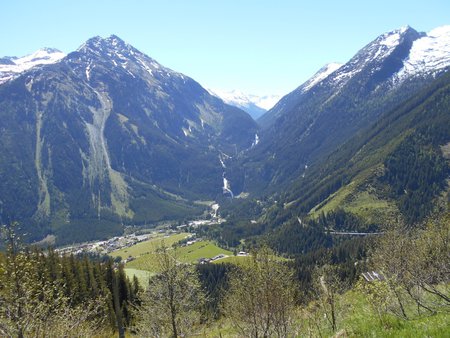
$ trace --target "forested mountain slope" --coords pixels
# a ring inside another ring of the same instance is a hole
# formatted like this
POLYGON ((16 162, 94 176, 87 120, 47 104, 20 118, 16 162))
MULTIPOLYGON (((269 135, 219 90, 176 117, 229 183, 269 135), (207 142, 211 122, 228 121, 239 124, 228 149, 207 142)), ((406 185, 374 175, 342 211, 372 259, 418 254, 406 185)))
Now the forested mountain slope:
POLYGON ((386 112, 377 122, 370 127, 361 131, 327 158, 308 168, 304 177, 298 178, 286 192, 278 195, 281 201, 278 213, 271 221, 278 219, 291 219, 296 222, 298 217, 310 216, 316 219, 322 212, 327 213, 333 210, 343 209, 361 218, 366 224, 385 225, 401 216, 404 222, 411 224, 422 221, 440 208, 446 208, 449 196, 442 194, 448 190, 448 180, 450 176, 449 155, 450 133, 450 74, 446 74, 411 99, 391 111, 386 112))
POLYGON ((284 190, 296 179, 304 174, 311 165, 320 161, 359 132, 377 121, 379 117, 413 96, 425 86, 446 72, 450 64, 450 29, 445 26, 427 33, 419 33, 410 27, 406 27, 381 35, 362 49, 349 61, 343 65, 331 64, 324 67, 312 78, 291 93, 282 98, 276 106, 258 120, 263 128, 258 146, 254 147, 242 161, 240 175, 232 178, 236 189, 256 193, 284 190))
POLYGON ((217 194, 222 194, 223 174, 220 156, 231 156, 250 147, 258 127, 251 117, 240 109, 225 104, 219 99, 211 95, 191 78, 166 68, 115 36, 104 39, 96 36, 57 63, 33 68, 0 86, 0 175, 3 181, 0 187, 0 211, 3 222, 18 220, 25 224, 35 238, 56 231, 61 241, 78 240, 115 234, 127 223, 139 224, 171 218, 181 218, 199 211, 192 201, 198 199, 213 200, 217 194))

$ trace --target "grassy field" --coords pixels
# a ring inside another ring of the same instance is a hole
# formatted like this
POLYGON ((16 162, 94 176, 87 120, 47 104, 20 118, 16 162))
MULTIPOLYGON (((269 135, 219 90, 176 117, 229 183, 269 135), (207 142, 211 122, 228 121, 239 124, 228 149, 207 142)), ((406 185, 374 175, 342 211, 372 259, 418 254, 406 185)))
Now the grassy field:
MULTIPOLYGON (((214 264, 229 263, 237 265, 242 264, 246 262, 251 259, 251 256, 239 256, 229 255, 228 257, 221 259, 218 260, 213 262, 214 264)), ((273 255, 272 258, 277 261, 289 261, 290 259, 279 256, 277 256, 273 255)))
MULTIPOLYGON (((189 246, 177 248, 175 254, 178 261, 185 263, 197 263, 198 259, 203 258, 211 258, 219 254, 232 255, 232 252, 220 248, 210 241, 200 241, 189 246)), ((157 272, 157 254, 153 251, 148 251, 134 259, 126 264, 126 268, 131 268, 150 271, 157 272)))
POLYGON ((221 248, 216 245, 210 241, 200 241, 191 245, 183 247, 178 248, 177 251, 178 260, 182 262, 189 263, 195 263, 201 258, 211 258, 220 254, 223 254, 228 256, 232 256, 233 254, 232 252, 221 248))
MULTIPOLYGON (((161 235, 144 242, 139 243, 133 246, 110 253, 111 256, 115 257, 119 256, 125 259, 132 256, 134 259, 126 263, 125 268, 130 271, 129 275, 137 271, 137 276, 139 279, 141 275, 138 271, 151 272, 157 272, 157 256, 156 249, 164 242, 166 246, 171 247, 172 245, 189 236, 189 233, 181 233, 168 236, 161 235)), ((220 254, 223 254, 227 256, 233 256, 233 252, 220 248, 211 241, 199 241, 187 246, 177 248, 175 254, 180 262, 187 263, 197 263, 200 258, 212 258, 220 254)))
POLYGON ((169 247, 173 244, 185 238, 190 234, 186 233, 181 233, 168 236, 162 235, 162 234, 143 242, 137 244, 130 247, 115 251, 111 252, 109 256, 115 257, 119 256, 124 259, 130 256, 137 257, 155 252, 156 249, 164 243, 165 245, 169 247))
MULTIPOLYGON (((145 242, 139 243, 131 247, 124 250, 121 250, 111 253, 115 256, 131 255, 138 258, 125 264, 125 272, 131 279, 135 274, 141 285, 146 285, 148 282, 148 278, 158 271, 156 259, 157 259, 155 250, 161 242, 163 238, 159 237, 145 242)), ((177 248, 176 253, 179 261, 185 263, 197 263, 198 259, 203 258, 211 258, 220 254, 231 256, 224 259, 224 260, 240 258, 244 257, 234 257, 232 252, 220 248, 210 241, 200 241, 188 246, 177 248)), ((164 238, 165 245, 171 245, 186 237, 186 233, 173 235, 168 238, 164 238)), ((219 260, 216 262, 220 262, 223 260, 219 260)))
POLYGON ((238 265, 246 261, 251 257, 247 256, 236 256, 230 255, 230 256, 213 262, 214 264, 229 263, 238 265))
POLYGON ((124 270, 129 279, 132 279, 134 275, 135 276, 137 277, 140 285, 143 286, 148 285, 148 279, 154 274, 148 271, 129 268, 125 268, 124 270))

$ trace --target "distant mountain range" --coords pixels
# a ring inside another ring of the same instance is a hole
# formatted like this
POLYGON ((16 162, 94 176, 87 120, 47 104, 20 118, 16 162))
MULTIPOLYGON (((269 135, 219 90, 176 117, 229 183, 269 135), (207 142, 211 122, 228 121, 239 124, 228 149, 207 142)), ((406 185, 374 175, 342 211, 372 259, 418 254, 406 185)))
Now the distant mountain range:
POLYGON ((443 26, 425 34, 407 26, 379 36, 344 64, 330 63, 258 118, 263 110, 273 104, 275 97, 261 98, 236 92, 208 91, 192 79, 165 67, 115 36, 106 38, 94 37, 67 56, 56 50, 46 49, 24 58, 0 58, 0 214, 2 222, 18 219, 35 240, 50 233, 56 234, 60 243, 110 236, 121 232, 126 225, 152 223, 163 220, 190 217, 203 212, 202 201, 220 201, 233 207, 225 212, 240 224, 246 223, 235 216, 251 210, 253 222, 247 226, 259 234, 276 226, 296 226, 301 218, 314 217, 340 208, 370 223, 379 224, 392 217, 403 217, 406 222, 417 222, 437 208, 435 201, 442 197, 447 188, 445 181, 449 176, 448 147, 450 143, 449 113, 450 26, 443 26), (236 106, 248 111, 256 120, 236 106))
POLYGON ((240 108, 248 113, 256 120, 275 105, 282 96, 276 95, 267 95, 261 96, 250 94, 246 94, 240 91, 236 90, 228 91, 213 89, 207 89, 211 94, 220 98, 226 103, 240 108))

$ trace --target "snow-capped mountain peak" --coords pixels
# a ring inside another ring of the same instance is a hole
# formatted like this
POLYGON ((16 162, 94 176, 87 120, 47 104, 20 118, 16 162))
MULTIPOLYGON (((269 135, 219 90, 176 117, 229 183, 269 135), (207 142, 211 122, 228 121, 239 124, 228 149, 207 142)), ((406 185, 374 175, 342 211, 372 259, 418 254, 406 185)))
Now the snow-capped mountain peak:
POLYGON ((403 67, 395 78, 400 81, 409 76, 415 76, 428 73, 437 73, 450 66, 450 25, 446 25, 434 29, 422 37, 413 42, 408 58, 405 59, 403 63, 403 67))
POLYGON ((334 83, 340 87, 346 84, 349 79, 361 72, 370 68, 372 72, 376 72, 385 60, 396 54, 399 58, 398 52, 399 48, 404 50, 404 46, 411 45, 416 40, 423 36, 423 33, 419 33, 409 26, 405 26, 403 27, 381 35, 363 48, 351 59, 336 72, 334 78, 334 83))
MULTIPOLYGON (((392 68, 391 83, 395 85, 400 83, 406 79, 417 76, 423 76, 434 75, 450 67, 450 24, 433 29, 428 33, 419 33, 409 26, 405 26, 387 33, 381 35, 362 49, 350 60, 343 66, 332 72, 332 81, 334 85, 341 87, 357 74, 365 70, 373 74, 381 69, 386 60, 391 59, 390 62, 399 63, 399 68, 392 68)), ((301 87, 305 92, 321 81, 328 77, 327 70, 327 65, 301 87)))
POLYGON ((265 95, 261 96, 252 94, 246 94, 241 91, 237 90, 233 90, 229 91, 217 89, 207 89, 211 94, 221 99, 226 103, 237 107, 245 111, 251 115, 255 120, 276 104, 281 97, 278 95, 265 95))
POLYGON ((116 36, 112 35, 106 38, 103 38, 99 36, 96 36, 88 40, 77 49, 77 53, 78 52, 84 55, 88 58, 102 58, 120 60, 126 60, 131 57, 132 57, 137 53, 141 54, 131 46, 116 36))
POLYGON ((124 41, 115 35, 104 38, 97 36, 92 38, 87 41, 77 49, 77 53, 68 57, 74 62, 79 62, 81 61, 85 63, 85 74, 88 81, 91 76, 91 71, 96 67, 96 63, 102 63, 106 68, 113 70, 124 71, 134 77, 145 77, 149 82, 153 78, 165 78, 176 77, 183 81, 189 78, 181 74, 163 66, 153 59, 124 41))
POLYGON ((100 36, 96 36, 88 40, 77 49, 78 52, 86 52, 103 53, 101 52, 107 53, 112 51, 131 52, 134 48, 130 45, 115 35, 111 35, 105 39, 100 36))
POLYGON ((315 75, 289 94, 282 98, 276 106, 259 121, 261 125, 267 126, 281 116, 284 112, 298 105, 312 95, 327 93, 325 102, 329 102, 349 85, 353 88, 358 88, 363 93, 371 93, 376 96, 377 92, 401 85, 403 81, 417 77, 428 78, 437 76, 450 67, 450 26, 438 27, 427 34, 418 32, 409 26, 404 26, 398 29, 382 34, 361 49, 347 62, 343 65, 337 64, 329 64, 320 69, 315 75))
POLYGON ((408 31, 413 29, 409 26, 407 25, 400 28, 387 33, 381 35, 379 39, 377 39, 379 44, 384 46, 393 47, 397 46, 400 42, 402 35, 408 31))
POLYGON ((0 63, 0 84, 18 76, 23 72, 37 66, 56 63, 66 56, 66 54, 56 49, 52 48, 42 48, 33 53, 19 58, 15 57, 9 57, 2 59, 5 61, 0 63))

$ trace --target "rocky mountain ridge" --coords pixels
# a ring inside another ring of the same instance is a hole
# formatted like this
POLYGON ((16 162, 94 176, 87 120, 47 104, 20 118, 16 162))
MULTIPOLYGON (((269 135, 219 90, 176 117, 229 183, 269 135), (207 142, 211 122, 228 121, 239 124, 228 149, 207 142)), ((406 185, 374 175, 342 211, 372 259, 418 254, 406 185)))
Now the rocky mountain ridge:
POLYGON ((243 161, 246 175, 240 182, 246 182, 240 188, 252 191, 263 191, 271 186, 275 189, 304 174, 305 167, 326 156, 362 129, 373 123, 385 112, 400 104, 412 96, 416 92, 446 72, 450 66, 450 55, 447 42, 450 35, 446 25, 427 34, 418 32, 408 26, 381 35, 356 53, 346 64, 323 68, 311 79, 284 97, 269 111, 258 120, 264 131, 259 134, 260 142, 243 161), (416 65, 412 71, 411 64, 416 65))
POLYGON ((257 128, 256 124, 248 114, 212 96, 195 81, 184 75, 168 69, 115 36, 105 38, 95 37, 56 63, 32 68, 0 86, 0 105, 2 136, 0 155, 10 159, 1 161, 0 171, 8 176, 1 189, 2 218, 20 220, 41 228, 42 233, 55 232, 73 239, 79 236, 95 236, 104 232, 110 235, 126 224, 151 222, 199 212, 193 201, 202 199, 211 200, 222 193, 224 172, 219 157, 223 154, 231 157, 252 146, 257 128), (29 177, 25 182, 19 177, 29 177))

